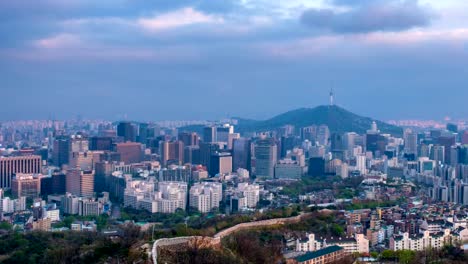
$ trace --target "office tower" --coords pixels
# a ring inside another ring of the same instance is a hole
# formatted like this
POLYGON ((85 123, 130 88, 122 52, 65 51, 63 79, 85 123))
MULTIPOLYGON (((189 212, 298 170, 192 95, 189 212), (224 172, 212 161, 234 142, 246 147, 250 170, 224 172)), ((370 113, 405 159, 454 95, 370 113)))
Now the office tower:
POLYGON ((79 208, 78 209, 79 203, 79 197, 70 193, 67 193, 61 200, 61 206, 63 213, 68 214, 78 214, 79 208))
POLYGON ((384 154, 384 153, 386 149, 387 139, 383 136, 381 135, 379 130, 378 130, 376 122, 372 122, 371 129, 367 131, 366 136, 366 151, 372 152, 372 153, 374 157, 379 157, 384 154))
POLYGON ((344 138, 342 134, 338 133, 332 133, 331 138, 331 150, 332 152, 341 151, 345 150, 344 142, 344 138))
POLYGON ((100 161, 95 163, 95 174, 94 185, 94 189, 96 193, 100 193, 104 191, 107 191, 106 184, 109 176, 112 174, 113 170, 112 166, 113 164, 112 162, 105 160, 107 161, 100 161))
POLYGON ((126 164, 138 163, 141 162, 142 158, 142 147, 140 143, 132 142, 126 142, 124 143, 120 143, 116 145, 116 152, 120 154, 120 160, 126 164))
POLYGON ((330 131, 328 127, 329 126, 324 125, 320 125, 318 128, 317 135, 317 141, 320 145, 327 146, 330 136, 330 131))
POLYGON ((197 134, 198 133, 190 132, 180 132, 178 135, 178 140, 183 142, 184 144, 184 146, 198 146, 199 144, 199 138, 197 134))
POLYGON ((35 198, 40 196, 41 190, 41 175, 37 174, 29 174, 17 173, 15 177, 12 179, 11 190, 12 188, 12 193, 14 197, 21 197, 21 196, 29 198, 35 198))
POLYGON ((49 176, 43 176, 41 179, 41 195, 46 196, 46 195, 57 194, 65 194, 66 190, 66 174, 65 174, 60 171, 55 171, 49 176))
POLYGON ((91 198, 86 198, 88 199, 80 199, 78 203, 78 215, 83 216, 97 216, 101 214, 103 209, 103 204, 91 198))
POLYGON ((234 132, 234 128, 233 126, 228 124, 224 124, 223 126, 219 127, 216 128, 216 142, 223 142, 227 144, 229 140, 229 134, 235 133, 234 132))
POLYGON ((148 135, 147 133, 148 138, 155 138, 160 136, 161 134, 161 127, 158 125, 151 125, 148 129, 148 135))
POLYGON ((184 151, 184 161, 185 163, 196 164, 200 164, 200 147, 198 146, 185 146, 184 151))
POLYGON ((282 159, 284 160, 279 160, 278 162, 275 166, 275 178, 278 179, 301 179, 303 171, 303 168, 300 166, 298 161, 296 161, 289 159, 282 159))
MULTIPOLYGON (((116 152, 105 151, 104 153, 98 153, 99 155, 99 159, 97 160, 102 161, 115 162, 119 162, 121 161, 121 157, 120 153, 116 152)), ((94 161, 94 163, 98 162, 99 161, 94 161)), ((93 156, 95 156, 94 154, 93 156)))
POLYGON ((281 145, 280 157, 282 158, 286 157, 288 151, 292 150, 296 145, 296 138, 293 136, 282 136, 281 139, 281 145))
POLYGON ((202 142, 200 144, 200 164, 207 167, 208 171, 210 165, 211 155, 220 150, 220 148, 219 144, 211 142, 212 143, 202 142))
POLYGON ((161 141, 159 147, 159 148, 161 159, 162 164, 165 166, 169 164, 175 164, 182 165, 184 162, 184 143, 181 141, 161 141))
POLYGON ((218 174, 227 174, 232 172, 232 157, 231 153, 225 152, 216 152, 211 156, 210 163, 209 171, 210 175, 214 176, 218 174))
POLYGON ((200 213, 206 213, 211 211, 216 208, 219 208, 222 197, 222 184, 215 182, 204 182, 202 183, 196 183, 190 188, 189 197, 189 203, 190 207, 196 208, 200 213))
POLYGON ((230 133, 228 136, 228 140, 227 149, 232 150, 233 146, 233 142, 235 139, 239 139, 240 138, 240 134, 238 133, 230 133))
POLYGON ((89 140, 81 135, 72 135, 70 138, 70 147, 69 151, 72 152, 84 152, 89 151, 89 140))
POLYGON ((59 137, 54 140, 53 146, 52 155, 53 164, 56 166, 61 168, 63 165, 68 164, 69 160, 70 146, 70 139, 67 137, 59 137))
POLYGON ((348 153, 352 153, 352 151, 356 144, 356 138, 358 135, 354 132, 348 132, 343 135, 343 145, 344 149, 348 151, 348 153))
POLYGON ((41 166, 42 164, 40 156, 33 155, 29 156, 5 157, 0 157, 0 188, 10 188, 13 175, 18 173, 35 174, 41 173, 41 166))
POLYGON ((308 170, 308 175, 312 177, 320 177, 325 175, 325 159, 322 157, 313 157, 309 159, 308 170))
POLYGON ((208 127, 204 127, 203 132, 203 142, 207 143, 216 142, 216 127, 212 126, 206 126, 208 127))
POLYGON ((456 143, 455 136, 442 136, 437 139, 437 143, 442 146, 444 146, 445 153, 444 154, 444 159, 446 164, 451 164, 451 159, 450 161, 451 155, 451 150, 450 152, 451 147, 455 145, 456 143))
POLYGON ((308 140, 312 142, 315 142, 317 137, 317 126, 309 126, 301 129, 301 140, 308 140))
POLYGON ((81 169, 73 168, 67 170, 66 175, 66 191, 74 195, 84 197, 92 197, 94 194, 94 171, 82 171, 81 169))
POLYGON ((256 176, 260 178, 264 178, 273 179, 274 175, 274 167, 277 161, 277 146, 273 138, 267 138, 263 137, 256 141, 254 149, 255 149, 255 172, 256 176))
POLYGON ((95 136, 97 137, 91 137, 89 140, 89 150, 94 151, 111 151, 112 149, 112 147, 113 141, 111 137, 105 137, 99 136, 101 137, 95 136))
POLYGON ((277 129, 277 137, 289 137, 294 135, 294 133, 295 127, 292 125, 285 125, 277 129))
POLYGON ((83 170, 92 170, 93 168, 93 152, 89 151, 85 152, 71 152, 69 158, 69 167, 72 168, 79 168, 83 170))
POLYGON ((412 154, 416 155, 417 154, 418 142, 418 137, 417 133, 409 129, 406 129, 404 133, 404 150, 406 154, 412 154))
POLYGON ((251 140, 246 138, 240 138, 238 139, 234 139, 233 142, 233 170, 236 171, 240 168, 245 169, 246 169, 251 172, 251 140))
POLYGON ((140 123, 138 129, 138 142, 142 143, 143 144, 147 144, 148 134, 148 124, 146 123, 140 123))
POLYGON ((431 144, 428 145, 428 144, 423 143, 419 145, 418 148, 419 149, 418 154, 419 157, 430 157, 433 145, 431 144))
POLYGON ((191 181, 191 167, 189 166, 184 166, 170 165, 166 168, 164 168, 159 171, 159 175, 158 180, 161 181, 187 182, 187 183, 191 181))
POLYGON ((466 131, 463 131, 463 133, 461 137, 461 142, 463 145, 467 145, 468 143, 468 130, 464 130, 466 131))
POLYGON ((446 125, 446 129, 451 132, 456 133, 458 132, 458 128, 457 124, 449 123, 446 125))
POLYGON ((433 161, 434 160, 439 163, 444 164, 445 162, 445 147, 440 145, 434 145, 431 150, 431 154, 430 157, 433 161))
POLYGON ((131 142, 135 142, 136 140, 136 129, 134 125, 132 123, 128 122, 120 122, 117 126, 117 135, 118 137, 122 137, 125 142, 129 141, 131 142))

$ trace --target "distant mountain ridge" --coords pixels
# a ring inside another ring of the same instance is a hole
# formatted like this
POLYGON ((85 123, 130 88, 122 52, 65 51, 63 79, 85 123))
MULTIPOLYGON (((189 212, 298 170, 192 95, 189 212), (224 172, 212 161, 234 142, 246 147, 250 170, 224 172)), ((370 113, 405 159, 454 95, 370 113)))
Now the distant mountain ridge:
MULTIPOLYGON (((270 131, 286 125, 292 125, 297 129, 304 127, 315 125, 327 125, 331 132, 343 133, 346 132, 354 132, 362 134, 369 130, 373 121, 375 121, 379 129, 382 133, 386 133, 398 136, 402 136, 403 132, 402 128, 377 120, 371 118, 358 115, 338 106, 335 105, 331 106, 318 106, 314 108, 301 108, 286 112, 266 120, 257 120, 238 118, 231 118, 239 121, 235 128, 235 132, 245 133, 248 132, 257 132, 270 131)), ((193 131, 201 134, 203 126, 199 125, 178 128, 181 131, 193 131)))
POLYGON ((371 118, 360 116, 338 106, 332 105, 334 106, 320 106, 313 108, 301 108, 284 113, 267 120, 260 121, 238 118, 232 118, 239 120, 235 131, 242 132, 249 132, 268 131, 287 125, 292 125, 297 129, 308 126, 317 125, 327 125, 331 132, 336 132, 340 133, 349 132, 364 133, 370 128, 373 121, 375 121, 378 127, 381 132, 396 135, 400 135, 403 133, 402 128, 377 120, 371 118))

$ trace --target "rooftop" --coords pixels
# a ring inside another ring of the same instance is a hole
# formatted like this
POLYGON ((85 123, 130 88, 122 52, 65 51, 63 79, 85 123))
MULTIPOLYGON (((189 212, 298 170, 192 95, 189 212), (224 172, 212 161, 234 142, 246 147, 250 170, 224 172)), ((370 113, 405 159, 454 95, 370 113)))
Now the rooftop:
POLYGON ((296 257, 295 260, 299 262, 303 262, 309 260, 339 251, 343 249, 344 248, 334 245, 336 246, 332 246, 328 247, 315 251, 306 253, 306 254, 296 257))

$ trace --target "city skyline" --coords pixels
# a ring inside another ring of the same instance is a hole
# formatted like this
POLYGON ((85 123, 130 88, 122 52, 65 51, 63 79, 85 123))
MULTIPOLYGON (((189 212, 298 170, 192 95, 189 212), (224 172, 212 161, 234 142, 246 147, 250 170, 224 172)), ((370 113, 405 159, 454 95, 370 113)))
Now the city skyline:
POLYGON ((339 0, 304 1, 300 0, 275 3, 260 0, 240 1, 151 1, 69 1, 47 0, 34 2, 5 0, 0 3, 0 15, 4 22, 0 31, 5 37, 0 43, 0 76, 3 99, 0 120, 35 119, 69 119, 79 114, 91 118, 118 120, 127 115, 130 120, 176 120, 217 119, 229 116, 264 119, 289 110, 326 104, 330 87, 335 90, 336 104, 357 113, 382 120, 397 119, 441 119, 446 116, 461 118, 468 117, 468 111, 460 107, 468 95, 467 83, 468 31, 466 9, 468 4, 462 1, 408 0, 351 1, 339 0))

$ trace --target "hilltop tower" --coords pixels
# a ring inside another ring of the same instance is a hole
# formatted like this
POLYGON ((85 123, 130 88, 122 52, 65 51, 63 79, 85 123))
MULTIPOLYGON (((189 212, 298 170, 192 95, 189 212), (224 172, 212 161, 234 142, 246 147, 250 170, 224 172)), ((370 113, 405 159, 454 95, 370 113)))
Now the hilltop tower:
POLYGON ((334 106, 334 94, 333 87, 330 91, 329 95, 330 99, 329 97, 330 102, 330 106, 334 106))

